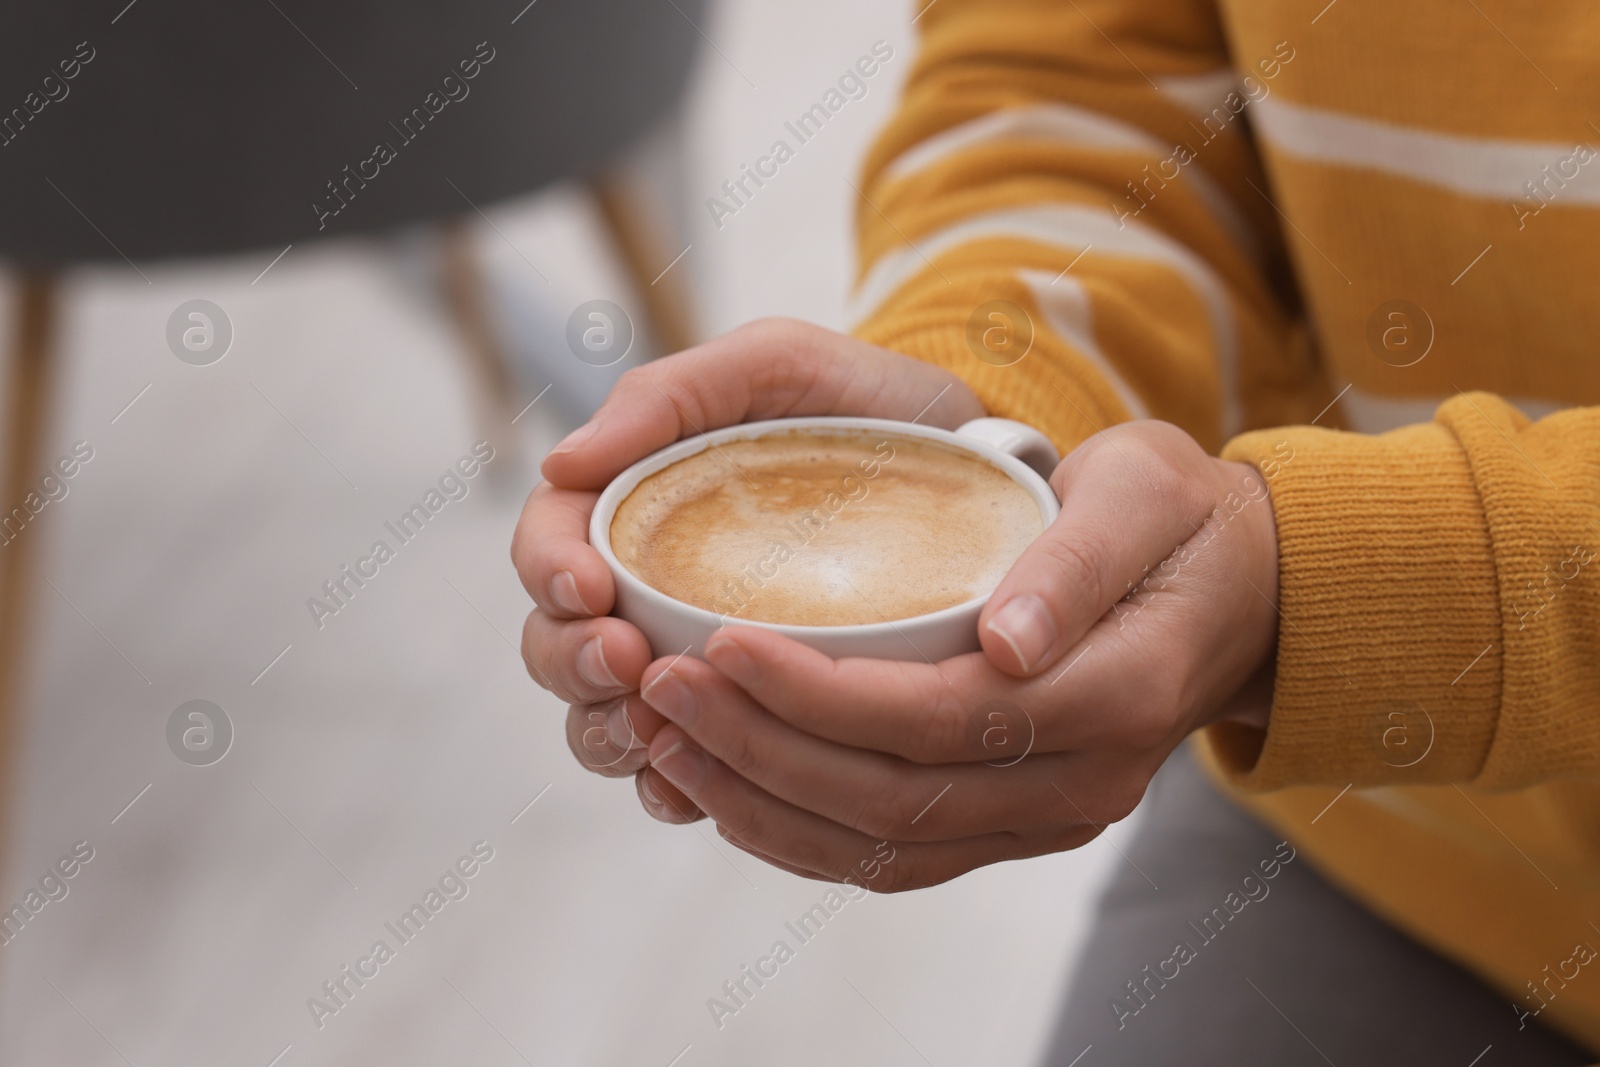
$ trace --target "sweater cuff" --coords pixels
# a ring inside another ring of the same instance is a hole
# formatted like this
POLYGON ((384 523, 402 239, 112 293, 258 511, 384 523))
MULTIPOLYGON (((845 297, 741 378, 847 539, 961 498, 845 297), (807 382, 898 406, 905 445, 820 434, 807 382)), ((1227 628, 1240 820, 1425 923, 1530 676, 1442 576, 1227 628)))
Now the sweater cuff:
POLYGON ((979 398, 988 414, 1020 421, 1043 432, 1064 455, 1098 431, 1131 418, 1115 392, 1088 360, 1048 330, 1032 325, 1043 321, 1021 283, 1011 279, 957 277, 938 302, 909 307, 898 301, 881 309, 852 332, 861 339, 947 369, 963 380, 979 398), (972 329, 969 312, 998 294, 1028 315, 1029 349, 1018 361, 1002 365, 982 359, 968 337, 972 329))
POLYGON ((1273 704, 1267 730, 1220 723, 1207 730, 1213 751, 1233 784, 1252 793, 1299 785, 1373 785, 1470 781, 1482 767, 1496 730, 1501 684, 1501 621, 1490 536, 1465 451, 1445 426, 1432 422, 1373 437, 1304 427, 1246 433, 1229 443, 1222 456, 1257 466, 1270 488, 1279 545, 1280 625, 1273 704))

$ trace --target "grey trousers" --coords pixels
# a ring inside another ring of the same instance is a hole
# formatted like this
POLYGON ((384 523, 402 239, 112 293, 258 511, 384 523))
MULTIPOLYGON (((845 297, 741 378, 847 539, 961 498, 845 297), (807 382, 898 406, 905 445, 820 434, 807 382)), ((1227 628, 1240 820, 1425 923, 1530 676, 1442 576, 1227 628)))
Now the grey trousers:
POLYGON ((1591 1064, 1598 1058, 1535 1022, 1520 1031, 1509 999, 1373 916, 1321 878, 1305 858, 1219 793, 1182 749, 1152 782, 1145 820, 1099 905, 1097 917, 1043 1067, 1162 1067, 1171 1063, 1201 1067, 1469 1067, 1562 1067, 1591 1064))

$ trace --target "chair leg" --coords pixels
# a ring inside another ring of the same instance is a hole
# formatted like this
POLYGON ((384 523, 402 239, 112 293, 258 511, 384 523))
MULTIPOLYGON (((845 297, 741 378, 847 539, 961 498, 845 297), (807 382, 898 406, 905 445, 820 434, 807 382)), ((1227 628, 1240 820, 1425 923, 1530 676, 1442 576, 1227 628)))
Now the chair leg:
POLYGON ((514 470, 520 457, 518 439, 511 424, 517 413, 512 409, 515 384, 512 377, 507 349, 493 323, 485 295, 485 279, 473 234, 464 220, 456 219, 441 224, 441 277, 445 301, 473 370, 480 428, 491 446, 509 461, 496 465, 496 472, 514 470))
MULTIPOLYGON (((58 288, 56 275, 49 271, 21 270, 18 276, 16 315, 8 366, 0 368, 11 380, 3 469, 4 498, 0 498, 0 521, 11 518, 11 509, 22 507, 24 499, 43 470, 43 441, 49 413, 49 365, 56 337, 58 288)), ((7 819, 19 772, 15 742, 23 694, 29 639, 35 631, 30 619, 33 566, 40 531, 0 529, 0 845, 9 837, 7 819)))
POLYGON ((657 227, 651 224, 648 212, 619 175, 606 175, 590 180, 589 187, 608 232, 644 304, 652 333, 667 353, 680 351, 696 343, 696 334, 689 308, 688 289, 684 284, 681 264, 663 273, 678 251, 668 249, 661 240, 657 227))

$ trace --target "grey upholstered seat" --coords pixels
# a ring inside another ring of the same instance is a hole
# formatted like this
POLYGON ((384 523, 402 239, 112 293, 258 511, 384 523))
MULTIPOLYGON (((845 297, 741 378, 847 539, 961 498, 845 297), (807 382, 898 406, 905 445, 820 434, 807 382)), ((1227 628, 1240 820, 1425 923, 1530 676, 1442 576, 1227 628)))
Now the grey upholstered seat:
POLYGON ((452 0, 448 3, 285 0, 136 0, 132 5, 33 2, 8 10, 0 43, 0 258, 39 266, 127 256, 135 260, 283 245, 321 235, 345 235, 450 215, 563 178, 592 175, 675 103, 689 68, 705 0, 511 0, 452 0))

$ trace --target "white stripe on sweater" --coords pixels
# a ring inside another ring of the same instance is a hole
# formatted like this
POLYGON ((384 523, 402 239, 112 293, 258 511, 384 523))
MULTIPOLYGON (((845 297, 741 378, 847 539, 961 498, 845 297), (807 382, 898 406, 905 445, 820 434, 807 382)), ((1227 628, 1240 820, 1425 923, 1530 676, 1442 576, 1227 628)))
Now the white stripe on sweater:
POLYGON ((1277 94, 1252 106, 1256 131, 1274 148, 1286 155, 1322 163, 1373 170, 1481 198, 1528 202, 1530 208, 1538 208, 1525 183, 1544 180, 1546 166, 1561 184, 1547 181, 1545 196, 1556 204, 1600 204, 1600 157, 1581 165, 1572 157, 1579 142, 1525 142, 1455 135, 1347 115, 1292 103, 1277 94))
POLYGON ((1226 437, 1238 432, 1243 420, 1238 388, 1238 339, 1231 292, 1209 265, 1189 247, 1154 229, 1135 222, 1122 227, 1108 211, 1069 204, 1038 204, 1000 210, 967 218, 918 239, 915 245, 884 254, 874 263, 862 281, 852 302, 851 321, 859 323, 917 274, 932 269, 929 262, 948 251, 983 239, 1008 238, 1054 246, 1075 255, 1091 245, 1097 255, 1117 256, 1159 264, 1175 272, 1198 295, 1208 314, 1213 352, 1221 383, 1222 413, 1220 431, 1226 437))
MULTIPOLYGON (((1145 130, 1094 111, 1065 104, 1037 104, 997 110, 929 136, 891 161, 882 172, 883 180, 901 181, 961 152, 1007 142, 1038 142, 1147 156, 1152 164, 1171 159, 1178 175, 1168 180, 1189 182, 1197 198, 1240 247, 1253 258, 1259 256, 1260 238, 1234 201, 1195 160, 1180 166, 1174 157, 1178 145, 1162 141, 1145 130)), ((1108 202, 1122 203, 1127 210, 1137 211, 1141 202, 1123 186, 1107 189, 1108 202)), ((1135 168, 1125 179, 1138 185, 1144 172, 1135 168)), ((1164 190, 1158 185, 1154 194, 1158 198, 1164 190)))
POLYGON ((1092 365, 1109 385, 1133 419, 1150 418, 1150 408, 1137 394, 1099 346, 1094 336, 1092 306, 1088 292, 1078 280, 1068 275, 1053 276, 1044 271, 1022 270, 1019 275, 1027 285, 1048 327, 1092 365))

